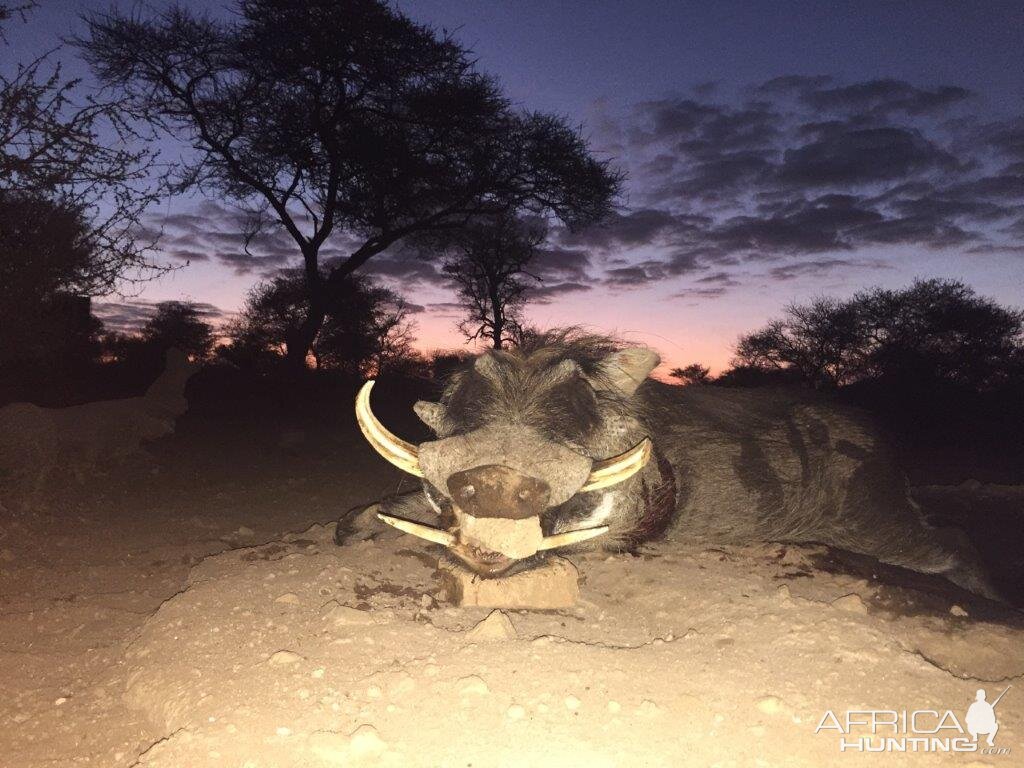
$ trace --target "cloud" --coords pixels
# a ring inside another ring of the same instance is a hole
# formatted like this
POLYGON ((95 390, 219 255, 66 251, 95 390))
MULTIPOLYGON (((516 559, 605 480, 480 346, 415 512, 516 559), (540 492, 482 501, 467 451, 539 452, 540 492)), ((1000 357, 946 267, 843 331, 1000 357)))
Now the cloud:
MULTIPOLYGON (((106 330, 129 334, 137 333, 156 312, 160 302, 137 299, 131 299, 119 302, 107 300, 93 301, 92 306, 92 313, 102 321, 106 330)), ((231 314, 212 304, 200 302, 192 302, 199 316, 216 327, 220 325, 230 318, 231 314)))
MULTIPOLYGON (((691 95, 638 103, 619 117, 605 113, 606 130, 629 169, 633 210, 621 210, 603 226, 559 235, 560 245, 583 247, 605 257, 603 283, 616 288, 640 288, 666 279, 726 274, 749 263, 799 259, 807 269, 788 263, 767 276, 779 280, 868 265, 852 255, 861 249, 893 246, 1013 252, 1024 237, 1024 117, 987 124, 968 111, 973 94, 957 85, 918 86, 901 80, 882 79, 845 83, 828 76, 790 76, 771 79, 731 97, 717 89, 704 89, 691 95)), ((689 298, 716 297, 731 286, 695 284, 677 294, 689 298)))
POLYGON ((593 289, 591 285, 573 282, 564 282, 550 285, 544 284, 529 287, 527 292, 528 300, 536 304, 548 304, 559 297, 571 293, 577 293, 589 291, 593 289))
POLYGON ((772 268, 768 271, 767 276, 772 280, 784 282, 806 277, 820 277, 848 269, 868 268, 873 269, 883 269, 890 268, 885 263, 875 260, 821 259, 797 262, 772 268))

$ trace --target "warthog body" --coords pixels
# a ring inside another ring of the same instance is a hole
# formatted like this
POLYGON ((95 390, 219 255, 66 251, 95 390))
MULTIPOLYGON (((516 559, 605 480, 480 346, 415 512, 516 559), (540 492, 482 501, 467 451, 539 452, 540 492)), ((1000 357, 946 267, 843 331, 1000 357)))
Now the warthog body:
MULTIPOLYGON (((390 502, 384 512, 460 534, 459 501, 438 477, 461 478, 476 466, 499 464, 550 485, 553 503, 538 513, 544 535, 607 526, 607 532, 579 546, 628 549, 655 538, 692 542, 724 543, 781 542, 828 544, 921 572, 941 575, 977 593, 992 594, 968 547, 957 544, 957 537, 927 526, 909 496, 906 481, 884 439, 865 415, 806 393, 773 389, 740 390, 706 386, 674 387, 646 377, 658 359, 649 349, 621 349, 608 339, 556 333, 518 350, 485 353, 471 366, 452 377, 439 404, 417 403, 417 414, 438 433, 439 440, 419 445, 418 455, 424 477, 424 492, 390 502), (539 468, 534 459, 551 444, 594 460, 616 455, 646 438, 653 440, 653 455, 640 472, 622 483, 593 491, 567 493, 557 467, 539 468), (500 457, 487 436, 501 428, 500 457)), ((455 552, 472 567, 478 567, 474 555, 489 548, 476 541, 469 554, 455 552)))
POLYGON ((80 481, 106 464, 126 458, 139 451, 142 443, 173 433, 176 419, 188 409, 188 403, 184 396, 185 383, 196 369, 179 350, 169 350, 164 371, 141 397, 91 402, 63 408, 43 408, 30 403, 13 403, 0 408, 0 479, 33 478, 38 489, 54 475, 72 473, 80 481))

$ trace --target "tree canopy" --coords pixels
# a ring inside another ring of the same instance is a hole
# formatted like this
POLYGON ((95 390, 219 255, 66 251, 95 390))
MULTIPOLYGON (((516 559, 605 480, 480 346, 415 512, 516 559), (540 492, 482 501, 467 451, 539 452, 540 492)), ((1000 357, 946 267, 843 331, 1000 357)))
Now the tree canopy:
POLYGON ((940 382, 980 391, 999 386, 1012 377, 1024 375, 1024 312, 1002 307, 957 280, 917 280, 911 287, 899 290, 877 288, 856 294, 850 300, 818 299, 806 305, 791 305, 783 318, 771 321, 765 328, 740 338, 736 353, 735 366, 792 371, 816 388, 831 388, 869 379, 921 386, 940 382))
MULTIPOLYGON (((400 295, 361 276, 351 276, 337 284, 333 302, 328 307, 323 328, 310 351, 318 368, 335 369, 353 373, 379 373, 412 356, 414 325, 409 304, 400 295)), ((231 344, 223 353, 241 364, 255 365, 279 359, 286 354, 289 342, 308 312, 309 297, 304 270, 291 268, 261 282, 250 290, 242 310, 228 328, 231 344)))
POLYGON ((459 331, 470 341, 483 337, 495 348, 518 342, 523 333, 522 310, 528 298, 529 282, 541 279, 529 271, 529 266, 546 235, 545 228, 536 220, 526 221, 507 214, 475 222, 451 236, 446 245, 443 270, 453 283, 466 315, 458 324, 459 331))
POLYGON ((583 137, 559 117, 514 109, 493 79, 475 70, 470 53, 448 36, 412 21, 388 4, 374 0, 312 0, 299 4, 286 0, 240 0, 226 22, 176 7, 147 18, 115 12, 88 16, 88 37, 79 42, 101 81, 120 90, 136 114, 158 130, 185 139, 195 150, 177 175, 177 189, 196 188, 233 199, 250 211, 252 233, 271 225, 285 228, 303 261, 310 298, 307 313, 288 352, 293 361, 303 361, 323 323, 333 286, 374 256, 413 234, 458 229, 481 215, 522 209, 557 217, 572 227, 605 217, 620 186, 620 176, 591 154, 583 137), (333 235, 343 253, 324 270, 321 251, 333 235))

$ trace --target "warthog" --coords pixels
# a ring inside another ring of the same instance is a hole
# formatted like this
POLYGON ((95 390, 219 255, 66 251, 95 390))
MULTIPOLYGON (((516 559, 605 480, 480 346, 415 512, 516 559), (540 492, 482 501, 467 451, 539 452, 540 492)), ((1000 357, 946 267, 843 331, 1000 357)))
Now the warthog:
MULTIPOLYGON (((660 360, 649 348, 623 347, 608 338, 561 331, 514 350, 485 352, 451 378, 439 403, 417 402, 414 410, 439 438, 414 446, 392 435, 369 410, 370 381, 357 398, 357 417, 366 438, 387 460, 422 479, 422 491, 384 503, 378 517, 397 528, 447 546, 462 561, 483 576, 498 575, 560 547, 630 549, 650 539, 739 544, 757 542, 823 543, 921 572, 940 575, 978 594, 994 594, 969 547, 949 532, 927 526, 909 495, 906 481, 887 446, 865 415, 806 393, 773 389, 741 390, 706 386, 672 387, 647 377, 660 360)), ((354 521, 341 521, 339 541, 354 521)))

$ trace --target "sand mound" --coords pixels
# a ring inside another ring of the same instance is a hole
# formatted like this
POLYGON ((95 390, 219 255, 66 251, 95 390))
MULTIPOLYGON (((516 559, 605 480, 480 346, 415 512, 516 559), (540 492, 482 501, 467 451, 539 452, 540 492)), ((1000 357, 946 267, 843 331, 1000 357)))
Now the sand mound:
MULTIPOLYGON (((656 548, 643 557, 591 555, 573 558, 581 573, 581 600, 570 610, 535 612, 453 608, 444 604, 434 558, 405 536, 335 548, 330 527, 316 527, 277 543, 215 555, 194 568, 187 587, 150 618, 126 657, 132 669, 125 697, 166 735, 138 759, 146 766, 566 766, 791 765, 866 764, 873 756, 840 752, 837 732, 814 732, 828 709, 841 716, 849 709, 951 709, 961 718, 979 686, 997 692, 1024 673, 1024 632, 1012 616, 933 594, 887 587, 860 576, 819 570, 825 550, 772 546, 704 551, 656 548)), ((998 746, 1024 752, 1024 686, 1016 686, 999 706, 998 746)), ((902 764, 940 765, 949 761, 948 753, 904 755, 902 764)), ((1014 757, 976 757, 995 765, 1014 757)))

